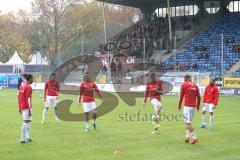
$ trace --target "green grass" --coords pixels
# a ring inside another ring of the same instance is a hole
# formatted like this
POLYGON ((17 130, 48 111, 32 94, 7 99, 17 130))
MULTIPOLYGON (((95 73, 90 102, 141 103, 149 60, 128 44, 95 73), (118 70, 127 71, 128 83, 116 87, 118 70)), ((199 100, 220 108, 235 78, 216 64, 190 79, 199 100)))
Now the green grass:
MULTIPOLYGON (((16 90, 0 90, 0 160, 97 160, 155 160, 159 159, 164 160, 240 160, 240 142, 239 138, 240 128, 240 97, 220 97, 219 105, 215 113, 214 125, 214 129, 200 129, 201 119, 201 114, 196 112, 195 117, 194 124, 197 134, 200 139, 200 143, 195 145, 187 144, 183 143, 185 131, 185 127, 183 121, 161 121, 161 133, 157 135, 151 135, 152 127, 151 122, 141 121, 131 121, 122 120, 119 116, 127 114, 136 114, 140 109, 142 114, 152 114, 152 108, 150 104, 144 107, 142 105, 142 99, 137 99, 137 105, 134 107, 130 107, 120 100, 119 105, 115 110, 97 120, 98 127, 97 131, 92 130, 88 133, 83 133, 83 122, 62 122, 59 124, 54 123, 53 110, 48 113, 46 124, 42 125, 40 124, 43 105, 43 100, 38 97, 35 91, 33 98, 33 121, 31 127, 31 135, 34 141, 27 144, 19 144, 20 130, 22 122, 21 116, 18 114, 16 90), (122 149, 122 155, 117 156, 112 153, 117 149, 122 149)), ((179 114, 177 107, 178 97, 170 96, 163 96, 164 113, 171 114, 179 114)), ((75 102, 77 96, 64 96, 60 99, 72 98, 74 101, 71 111, 75 113, 81 113, 75 102)))

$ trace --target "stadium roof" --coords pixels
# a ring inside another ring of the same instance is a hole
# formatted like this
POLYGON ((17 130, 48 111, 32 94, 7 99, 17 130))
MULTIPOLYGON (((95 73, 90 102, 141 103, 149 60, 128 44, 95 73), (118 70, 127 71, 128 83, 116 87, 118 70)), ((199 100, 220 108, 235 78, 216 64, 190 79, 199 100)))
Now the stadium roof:
MULTIPOLYGON (((123 5, 138 8, 152 7, 154 8, 167 7, 167 0, 97 0, 99 1, 109 3, 123 5)), ((170 5, 173 6, 191 5, 195 4, 199 4, 204 1, 213 1, 211 0, 170 0, 170 5)), ((226 3, 228 3, 232 0, 219 0, 217 1, 222 1, 226 3)))

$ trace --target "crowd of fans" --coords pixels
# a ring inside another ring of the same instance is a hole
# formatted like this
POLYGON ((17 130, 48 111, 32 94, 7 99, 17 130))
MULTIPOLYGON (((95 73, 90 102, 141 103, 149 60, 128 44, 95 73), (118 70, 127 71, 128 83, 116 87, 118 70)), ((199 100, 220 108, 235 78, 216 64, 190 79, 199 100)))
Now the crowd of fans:
POLYGON ((112 73, 135 72, 133 71, 141 69, 144 70, 144 68, 151 69, 156 69, 154 70, 158 72, 175 71, 185 71, 189 70, 196 71, 198 70, 198 66, 197 63, 187 64, 177 64, 179 63, 173 64, 167 64, 161 63, 147 62, 143 64, 144 63, 139 63, 139 60, 135 58, 126 58, 126 60, 119 60, 118 58, 111 59, 113 60, 109 62, 108 60, 104 61, 103 60, 102 72, 104 73, 108 71, 108 67, 112 73))
POLYGON ((232 47, 233 52, 238 53, 240 53, 240 44, 238 43, 236 43, 236 41, 234 37, 230 37, 226 38, 226 39, 225 43, 230 46, 232 47))
POLYGON ((197 53, 197 59, 203 59, 208 60, 209 58, 209 54, 206 52, 201 52, 197 53))
POLYGON ((199 46, 195 46, 193 49, 193 50, 196 54, 197 55, 197 59, 202 60, 200 59, 209 60, 208 48, 206 46, 200 45, 199 46))
POLYGON ((109 70, 108 69, 112 72, 121 73, 126 65, 127 66, 128 66, 126 70, 128 70, 129 73, 132 70, 134 70, 134 68, 138 63, 138 59, 135 57, 116 57, 112 58, 109 62, 109 59, 107 58, 101 59, 102 63, 102 69, 101 69, 103 73, 105 73, 109 70))
MULTIPOLYGON (((145 44, 145 48, 146 54, 145 58, 146 60, 151 57, 151 53, 155 50, 159 49, 159 40, 167 37, 168 33, 168 20, 166 16, 166 18, 154 16, 147 21, 142 21, 129 28, 129 30, 124 32, 113 39, 112 38, 111 44, 105 45, 101 47, 105 51, 109 51, 110 54, 115 55, 123 53, 131 57, 136 57, 137 60, 133 62, 129 62, 128 59, 122 61, 117 58, 114 58, 110 60, 108 58, 103 61, 102 72, 107 72, 109 68, 113 72, 121 72, 126 64, 133 64, 133 68, 137 66, 138 63, 136 61, 143 58, 144 42, 145 44)), ((192 70, 197 70, 199 66, 195 63, 189 64, 175 64, 171 65, 157 64, 150 63, 157 69, 163 71, 170 71, 179 70, 183 71, 191 69, 192 70)), ((202 59, 209 60, 208 48, 204 46, 200 45, 193 48, 194 53, 195 51, 198 59, 202 59)), ((183 19, 185 25, 190 29, 189 24, 186 19, 183 19)))
POLYGON ((166 19, 162 18, 155 18, 148 23, 144 23, 135 25, 133 29, 127 34, 126 39, 127 40, 131 42, 132 46, 132 55, 133 53, 136 57, 137 56, 136 54, 140 53, 143 51, 143 47, 144 41, 145 39, 145 47, 146 52, 150 52, 157 48, 157 41, 161 38, 162 38, 166 35, 168 31, 168 27, 166 19))
POLYGON ((195 63, 191 64, 168 64, 168 65, 161 63, 155 65, 155 70, 158 72, 174 71, 186 71, 192 69, 190 70, 197 71, 198 67, 199 66, 195 63))
POLYGON ((129 28, 129 30, 124 33, 124 32, 113 39, 106 45, 99 47, 106 51, 107 50, 114 54, 114 55, 122 53, 125 53, 130 56, 135 56, 141 58, 143 57, 144 44, 145 42, 145 50, 146 54, 150 57, 153 52, 153 50, 158 49, 160 48, 159 41, 162 37, 163 38, 167 37, 168 29, 168 23, 166 18, 162 18, 162 17, 159 18, 154 16, 151 20, 146 21, 142 21, 136 24, 129 28))

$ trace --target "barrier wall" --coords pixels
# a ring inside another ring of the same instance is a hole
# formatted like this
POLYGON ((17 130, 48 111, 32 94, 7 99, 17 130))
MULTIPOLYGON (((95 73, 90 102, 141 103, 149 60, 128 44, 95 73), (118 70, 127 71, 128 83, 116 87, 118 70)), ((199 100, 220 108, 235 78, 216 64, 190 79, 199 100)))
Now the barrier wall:
POLYGON ((17 88, 18 81, 19 75, 13 75, 9 74, 11 75, 0 75, 0 87, 3 88, 17 88))
MULTIPOLYGON (((102 91, 115 93, 116 91, 119 92, 140 92, 144 93, 145 91, 146 86, 144 85, 134 86, 122 84, 97 84, 98 88, 102 91)), ((240 96, 240 88, 231 88, 219 87, 219 89, 220 95, 227 96, 240 96)), ((70 83, 64 83, 66 84, 61 84, 61 90, 70 91, 74 91, 78 92, 80 84, 70 83)), ((180 90, 180 86, 174 86, 171 90, 171 91, 166 94, 170 95, 179 95, 180 90)), ((44 83, 34 83, 31 85, 33 89, 41 90, 44 89, 44 83)), ((203 95, 205 90, 205 87, 199 87, 200 94, 203 95)))
MULTIPOLYGON (((146 85, 139 85, 121 84, 97 84, 97 85, 101 91, 110 92, 138 92, 145 92, 146 85)), ((220 93, 221 95, 230 96, 240 96, 240 78, 224 78, 223 83, 224 87, 219 87, 220 93)), ((0 75, 0 88, 17 88, 17 86, 19 75, 13 75, 9 74, 11 75, 0 75)), ((66 84, 61 84, 61 90, 78 91, 79 89, 79 85, 81 84, 73 83, 64 83, 66 84)), ((178 82, 177 79, 174 84, 175 84, 170 90, 167 94, 174 95, 179 95, 180 89, 180 78, 178 82)), ((44 83, 34 83, 31 85, 33 89, 38 90, 43 90, 44 88, 44 83)), ((201 95, 203 95, 205 88, 200 86, 199 89, 201 95)), ((222 79, 219 79, 219 86, 223 85, 222 84, 222 79)), ((169 90, 169 88, 166 89, 169 90)))
MULTIPOLYGON (((18 78, 21 76, 17 74, 0 74, 0 87, 3 88, 17 88, 18 80, 18 78)), ((42 76, 40 75, 33 75, 34 79, 34 82, 38 83, 41 82, 42 76)), ((41 86, 40 89, 42 89, 41 86)), ((37 85, 36 83, 35 85, 37 85)))
POLYGON ((232 96, 240 96, 240 88, 225 88, 221 87, 220 89, 220 93, 221 95, 232 96))
POLYGON ((225 87, 240 88, 240 78, 224 78, 224 87, 225 87))

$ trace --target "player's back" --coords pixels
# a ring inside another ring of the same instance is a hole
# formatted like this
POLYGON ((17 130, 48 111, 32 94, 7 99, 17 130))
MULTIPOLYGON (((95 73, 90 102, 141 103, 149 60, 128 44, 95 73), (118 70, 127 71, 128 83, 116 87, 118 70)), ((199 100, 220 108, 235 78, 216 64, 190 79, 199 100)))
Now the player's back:
POLYGON ((185 106, 194 107, 196 106, 196 103, 197 97, 200 97, 198 86, 195 83, 191 82, 184 82, 181 87, 181 92, 184 93, 185 98, 185 102, 184 104, 185 106))
POLYGON ((26 99, 26 87, 25 83, 24 83, 20 85, 19 88, 19 96, 18 94, 19 100, 19 106, 21 107, 25 105, 27 97, 26 99))
POLYGON ((32 91, 31 86, 27 83, 23 83, 19 88, 19 106, 21 109, 25 109, 29 108, 28 102, 28 98, 31 97, 31 93, 32 91))

